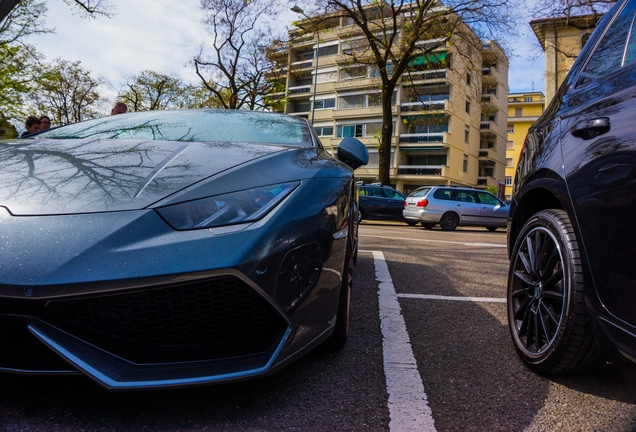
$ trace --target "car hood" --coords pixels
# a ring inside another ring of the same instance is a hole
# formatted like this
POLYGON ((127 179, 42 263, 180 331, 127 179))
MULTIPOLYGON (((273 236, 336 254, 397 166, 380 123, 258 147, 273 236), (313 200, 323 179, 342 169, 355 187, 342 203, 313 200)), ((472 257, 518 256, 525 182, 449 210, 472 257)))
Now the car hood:
POLYGON ((72 140, 36 140, 4 142, 0 143, 0 206, 6 207, 13 215, 54 215, 143 209, 154 203, 205 179, 251 161, 289 149, 285 146, 230 143, 76 139, 72 140))

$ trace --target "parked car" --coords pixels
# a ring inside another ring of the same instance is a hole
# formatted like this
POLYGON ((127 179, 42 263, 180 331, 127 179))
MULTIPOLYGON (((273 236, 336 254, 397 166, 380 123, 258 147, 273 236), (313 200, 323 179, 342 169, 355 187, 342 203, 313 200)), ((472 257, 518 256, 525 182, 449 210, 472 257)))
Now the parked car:
POLYGON ((602 363, 606 350, 614 347, 631 359, 636 359, 636 213, 636 125, 632 122, 636 111, 636 41, 633 28, 636 0, 621 0, 603 18, 583 49, 546 111, 530 130, 521 153, 515 178, 508 233, 508 250, 510 261, 507 292, 509 325, 514 345, 521 358, 532 370, 542 373, 579 373, 591 370, 602 363))
POLYGON ((270 374, 322 343, 336 349, 344 344, 348 334, 353 262, 357 249, 356 185, 352 170, 368 162, 368 153, 363 144, 351 137, 341 141, 337 161, 323 149, 307 120, 269 113, 234 110, 184 110, 139 112, 91 120, 43 132, 31 138, 0 142, 0 252, 0 370, 24 373, 83 373, 108 389, 121 389, 182 386, 231 381, 270 374))
POLYGON ((402 212, 406 196, 392 187, 378 184, 366 184, 359 186, 359 198, 361 218, 369 220, 393 220, 406 222, 410 225, 416 225, 417 221, 408 220, 403 217, 402 212))
POLYGON ((407 220, 420 221, 424 228, 431 229, 438 223, 442 229, 447 231, 455 230, 457 226, 484 226, 490 231, 494 231, 498 228, 506 226, 509 208, 506 204, 490 193, 482 190, 467 188, 440 186, 425 186, 417 189, 408 195, 404 203, 403 215, 407 220))

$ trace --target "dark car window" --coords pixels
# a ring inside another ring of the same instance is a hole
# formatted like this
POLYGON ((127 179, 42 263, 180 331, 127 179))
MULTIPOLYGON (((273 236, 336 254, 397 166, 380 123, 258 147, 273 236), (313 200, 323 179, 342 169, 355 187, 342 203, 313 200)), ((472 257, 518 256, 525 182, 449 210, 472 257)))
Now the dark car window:
POLYGON ((620 68, 622 64, 625 45, 629 33, 632 28, 634 13, 636 9, 636 0, 629 0, 625 6, 604 36, 591 57, 586 67, 584 72, 591 75, 602 76, 612 72, 620 68))
POLYGON ((496 206, 502 203, 496 197, 489 193, 484 192, 481 192, 477 193, 480 203, 496 206))
POLYGON ((404 199, 404 195, 395 190, 386 188, 382 190, 383 191, 386 197, 396 199, 404 199))
POLYGON ((446 189, 439 189, 434 193, 434 197, 437 199, 442 200, 451 200, 452 198, 452 190, 446 189))
POLYGON ((86 138, 114 140, 132 139, 137 140, 161 140, 193 142, 199 141, 208 142, 253 143, 275 144, 297 146, 312 146, 308 126, 299 119, 270 113, 233 110, 175 110, 173 111, 153 111, 132 113, 90 120, 54 129, 38 134, 36 138, 67 139, 82 139, 86 138))
POLYGON ((382 193, 380 189, 378 188, 373 187, 369 188, 362 188, 361 191, 360 195, 364 196, 373 197, 382 197, 382 193))
POLYGON ((477 202, 476 197, 474 193, 470 191, 457 191, 457 193, 455 199, 457 201, 472 203, 476 203, 477 202))

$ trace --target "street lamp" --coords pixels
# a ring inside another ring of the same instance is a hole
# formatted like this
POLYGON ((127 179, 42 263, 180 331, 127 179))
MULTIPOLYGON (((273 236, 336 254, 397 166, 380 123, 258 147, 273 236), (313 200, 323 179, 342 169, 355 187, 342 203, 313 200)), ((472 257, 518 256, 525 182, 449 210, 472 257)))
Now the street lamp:
MULTIPOLYGON (((315 64, 314 69, 314 76, 312 81, 313 85, 313 88, 311 104, 311 123, 313 127, 314 122, 315 100, 316 96, 317 78, 318 63, 319 51, 319 36, 317 28, 315 31, 317 41, 314 56, 314 60, 315 64)), ((292 5, 294 6, 289 9, 296 13, 303 15, 308 21, 312 19, 305 14, 303 9, 296 5, 292 5)))

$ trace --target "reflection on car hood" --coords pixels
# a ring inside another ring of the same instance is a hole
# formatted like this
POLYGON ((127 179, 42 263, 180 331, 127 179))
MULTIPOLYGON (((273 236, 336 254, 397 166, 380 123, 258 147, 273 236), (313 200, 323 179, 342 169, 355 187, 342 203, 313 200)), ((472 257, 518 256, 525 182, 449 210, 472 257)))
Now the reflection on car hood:
POLYGON ((142 209, 199 181, 252 160, 285 150, 283 146, 227 143, 114 140, 42 140, 0 143, 0 206, 5 206, 13 215, 44 215, 86 213, 142 209))

